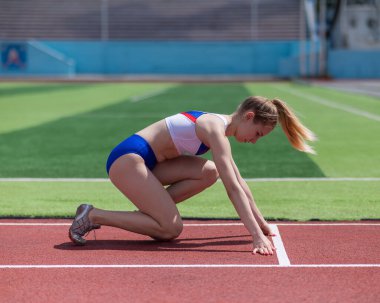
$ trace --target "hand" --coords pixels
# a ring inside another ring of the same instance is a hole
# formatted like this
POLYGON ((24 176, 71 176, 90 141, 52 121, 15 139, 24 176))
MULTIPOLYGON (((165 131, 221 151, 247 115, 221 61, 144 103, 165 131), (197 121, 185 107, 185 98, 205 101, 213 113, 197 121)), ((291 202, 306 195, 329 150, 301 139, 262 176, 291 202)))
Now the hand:
POLYGON ((276 235, 271 229, 269 225, 269 224, 266 223, 262 225, 261 228, 262 231, 264 235, 269 236, 276 236, 276 235))
POLYGON ((265 255, 273 255, 273 253, 276 249, 269 239, 265 237, 255 237, 253 243, 253 254, 260 253, 258 254, 265 255))

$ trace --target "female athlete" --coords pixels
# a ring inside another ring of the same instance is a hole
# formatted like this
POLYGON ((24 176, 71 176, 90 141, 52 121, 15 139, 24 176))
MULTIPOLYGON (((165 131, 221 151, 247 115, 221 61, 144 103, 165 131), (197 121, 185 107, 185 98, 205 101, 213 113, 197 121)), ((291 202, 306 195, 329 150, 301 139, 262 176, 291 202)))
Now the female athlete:
POLYGON ((314 141, 317 137, 302 124, 285 102, 278 99, 271 100, 260 96, 248 97, 232 114, 226 115, 197 111, 184 112, 163 119, 147 127, 126 139, 113 149, 107 161, 107 171, 113 184, 137 207, 138 211, 109 211, 99 209, 85 203, 78 207, 75 218, 69 230, 69 237, 76 245, 84 245, 86 241, 84 237, 86 233, 103 225, 112 226, 136 233, 146 235, 158 240, 169 240, 179 237, 183 228, 183 223, 176 204, 189 198, 210 186, 220 177, 228 195, 244 225, 252 237, 253 245, 252 254, 272 255, 275 248, 267 237, 274 235, 257 207, 249 187, 241 176, 232 156, 230 144, 227 137, 234 137, 238 142, 253 143, 270 133, 279 122, 292 146, 300 151, 314 153, 313 149, 304 141, 314 141), (211 149, 213 162, 198 156, 211 149))

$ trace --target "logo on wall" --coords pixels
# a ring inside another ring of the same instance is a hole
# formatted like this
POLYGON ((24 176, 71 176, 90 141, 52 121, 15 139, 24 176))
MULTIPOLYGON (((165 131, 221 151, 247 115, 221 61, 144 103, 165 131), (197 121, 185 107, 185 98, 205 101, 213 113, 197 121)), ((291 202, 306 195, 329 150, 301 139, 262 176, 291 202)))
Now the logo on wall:
POLYGON ((26 65, 27 57, 27 49, 26 44, 22 43, 6 43, 1 45, 1 58, 2 68, 6 70, 20 70, 25 69, 26 65))

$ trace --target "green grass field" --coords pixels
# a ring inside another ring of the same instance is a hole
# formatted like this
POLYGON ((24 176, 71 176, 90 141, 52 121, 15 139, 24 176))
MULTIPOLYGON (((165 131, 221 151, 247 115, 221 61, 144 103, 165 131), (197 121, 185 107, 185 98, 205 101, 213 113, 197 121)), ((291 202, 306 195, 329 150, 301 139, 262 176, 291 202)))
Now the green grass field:
MULTIPOLYGON (((260 95, 282 98, 298 113, 302 121, 318 135, 319 139, 314 145, 318 155, 308 155, 292 149, 279 127, 255 144, 237 144, 234 139, 230 139, 236 162, 245 178, 322 178, 327 177, 380 178, 380 121, 380 100, 375 98, 286 82, 261 83, 182 84, 178 83, 61 84, 25 83, 0 83, 0 178, 106 178, 105 162, 111 149, 127 136, 153 122, 180 111, 195 109, 221 113, 231 113, 243 99, 250 95, 260 95), (375 119, 367 117, 362 112, 370 113, 375 119)), ((376 179, 372 181, 304 181, 248 182, 258 203, 266 218, 275 219, 308 220, 312 219, 339 220, 380 219, 380 181, 376 179)), ((47 217, 65 217, 72 216, 78 204, 85 201, 102 208, 126 210, 134 207, 110 183, 78 182, 18 182, 0 181, 0 216, 47 217)), ((236 214, 220 182, 208 190, 180 205, 181 214, 186 217, 219 218, 237 218, 236 214)))

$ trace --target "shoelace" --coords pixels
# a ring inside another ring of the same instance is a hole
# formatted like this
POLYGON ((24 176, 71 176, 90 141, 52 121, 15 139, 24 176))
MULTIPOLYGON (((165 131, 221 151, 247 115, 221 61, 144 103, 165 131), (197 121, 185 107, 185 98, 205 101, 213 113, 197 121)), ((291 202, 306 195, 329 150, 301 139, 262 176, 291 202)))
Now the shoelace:
POLYGON ((86 237, 93 229, 95 233, 95 229, 97 228, 93 228, 94 224, 93 226, 88 220, 83 219, 76 221, 77 225, 77 226, 73 228, 73 231, 82 237, 86 237))
POLYGON ((96 227, 96 225, 91 224, 91 222, 87 219, 89 218, 83 218, 79 220, 76 220, 77 226, 73 228, 73 231, 82 237, 87 237, 87 236, 93 229, 94 233, 94 240, 96 240, 96 234, 95 230, 100 227, 96 227))
POLYGON ((91 231, 95 232, 94 233, 94 240, 96 240, 96 230, 94 229, 89 231, 83 236, 81 237, 87 237, 87 234, 88 236, 91 231))
POLYGON ((88 236, 86 235, 92 230, 88 228, 92 227, 91 226, 91 224, 85 220, 83 219, 77 221, 76 220, 77 226, 73 228, 73 231, 83 237, 84 236, 88 236), (87 230, 87 234, 86 233, 87 230))

